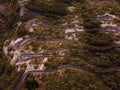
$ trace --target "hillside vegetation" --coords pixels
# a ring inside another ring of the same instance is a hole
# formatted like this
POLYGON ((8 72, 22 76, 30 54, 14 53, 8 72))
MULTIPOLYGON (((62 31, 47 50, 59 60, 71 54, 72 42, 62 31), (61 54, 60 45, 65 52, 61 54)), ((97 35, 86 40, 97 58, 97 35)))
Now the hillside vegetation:
POLYGON ((0 56, 0 90, 12 90, 16 89, 23 90, 119 90, 120 88, 120 26, 120 0, 29 0, 25 2, 21 0, 0 0, 0 5, 10 9, 3 14, 0 9, 0 56), (68 68, 67 65, 72 65, 68 68), (7 47, 7 51, 5 51, 7 47), (64 68, 60 67, 64 66, 64 68))

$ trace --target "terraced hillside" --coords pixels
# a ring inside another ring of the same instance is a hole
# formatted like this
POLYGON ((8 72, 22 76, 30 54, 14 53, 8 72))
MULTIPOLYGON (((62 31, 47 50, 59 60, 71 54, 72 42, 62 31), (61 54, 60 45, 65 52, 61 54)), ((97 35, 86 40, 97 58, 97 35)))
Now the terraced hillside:
POLYGON ((0 5, 0 26, 1 30, 0 41, 1 41, 0 46, 1 51, 0 58, 0 89, 3 90, 119 90, 120 88, 120 4, 120 0, 5 0, 1 0, 0 5))

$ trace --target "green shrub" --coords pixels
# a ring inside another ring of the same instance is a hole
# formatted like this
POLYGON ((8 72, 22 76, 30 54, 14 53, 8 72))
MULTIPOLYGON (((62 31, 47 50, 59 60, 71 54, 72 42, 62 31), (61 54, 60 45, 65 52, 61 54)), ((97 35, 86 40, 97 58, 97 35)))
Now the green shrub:
POLYGON ((64 4, 54 3, 50 4, 43 2, 38 2, 40 3, 32 2, 33 1, 29 2, 30 3, 26 5, 27 8, 33 11, 37 12, 41 14, 51 14, 58 15, 62 16, 67 15, 68 11, 65 6, 64 4))

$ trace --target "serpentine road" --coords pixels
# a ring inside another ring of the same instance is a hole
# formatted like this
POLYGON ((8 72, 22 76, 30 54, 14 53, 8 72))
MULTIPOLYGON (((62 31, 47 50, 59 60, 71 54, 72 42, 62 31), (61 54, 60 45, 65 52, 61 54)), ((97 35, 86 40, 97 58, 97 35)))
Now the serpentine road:
MULTIPOLYGON (((51 57, 49 58, 56 57, 62 57, 75 58, 80 58, 76 56, 71 56, 63 55, 65 56, 61 55, 34 55, 34 56, 27 58, 23 59, 23 58, 21 59, 25 61, 36 58, 40 58, 51 57)), ((27 56, 28 56, 28 55, 27 54, 27 56)))
MULTIPOLYGON (((82 70, 93 73, 100 74, 111 74, 111 73, 105 72, 104 73, 100 72, 96 72, 92 70, 86 69, 80 66, 68 65, 65 65, 61 66, 55 69, 49 70, 43 70, 45 71, 39 70, 35 70, 29 71, 25 73, 24 73, 20 80, 20 82, 19 82, 14 90, 19 90, 20 87, 23 82, 27 76, 31 73, 51 73, 56 72, 62 69, 69 68, 77 69, 82 70)), ((30 55, 34 55, 33 53, 24 53, 21 55, 28 55, 32 56, 30 58, 24 59, 22 58, 20 59, 24 61, 35 58, 48 57, 72 57, 72 56, 60 56, 56 55, 56 56, 55 55, 49 56, 51 55, 47 55, 41 56, 43 55, 39 56, 41 55, 35 56, 37 55, 33 56, 30 55)), ((60 48, 58 49, 50 50, 50 51, 43 53, 39 53, 42 54, 46 54, 46 53, 55 51, 60 50, 65 50, 70 48, 60 48)), ((120 67, 113 67, 112 68, 117 70, 113 72, 112 73, 113 74, 116 72, 120 72, 120 67)), ((73 58, 80 58, 78 57, 74 57, 74 55, 73 58)))
POLYGON ((63 55, 65 56, 61 55, 51 55, 47 53, 52 53, 52 52, 66 50, 75 49, 79 50, 77 49, 81 50, 81 48, 72 48, 66 47, 64 48, 60 48, 49 50, 43 53, 37 53, 37 54, 26 52, 21 52, 19 58, 18 56, 19 61, 25 61, 30 60, 34 58, 38 58, 51 57, 67 57, 80 58, 76 56, 71 56, 63 55), (25 58, 26 57, 28 58, 25 58))
MULTIPOLYGON (((90 61, 85 59, 85 58, 77 56, 73 56, 61 55, 52 55, 48 53, 50 53, 57 52, 55 51, 69 50, 82 50, 82 48, 73 48, 69 47, 66 47, 62 48, 58 48, 46 51, 43 53, 33 53, 25 52, 21 52, 19 56, 18 55, 18 60, 24 62, 22 61, 26 61, 36 58, 40 58, 51 57, 49 58, 56 57, 62 57, 73 58, 77 58, 81 60, 86 62, 87 64, 92 65, 93 65, 90 61)), ((94 66, 101 67, 102 69, 102 67, 98 65, 94 65, 94 66)), ((110 68, 108 67, 110 66, 106 67, 106 68, 110 68)), ((113 66, 111 67, 115 67, 117 66, 113 66)))
MULTIPOLYGON (((120 67, 112 67, 111 70, 112 68, 117 70, 111 73, 107 72, 101 73, 103 72, 96 72, 92 70, 86 69, 80 66, 68 65, 64 65, 62 66, 61 66, 55 69, 49 70, 43 70, 45 71, 39 70, 35 70, 29 71, 23 74, 23 75, 20 80, 20 82, 19 82, 14 90, 19 90, 20 87, 23 82, 27 76, 31 73, 53 73, 58 71, 62 69, 69 68, 77 69, 82 70, 93 73, 100 74, 114 74, 116 72, 120 72, 120 67)), ((32 57, 25 59, 20 59, 24 61, 35 58, 48 57, 62 57, 60 56, 54 56, 56 55, 52 56, 54 55, 51 56, 47 55, 41 56, 43 55, 39 56, 40 55, 36 56, 32 56, 30 55, 35 55, 37 54, 29 53, 23 53, 23 55, 29 55, 32 57)), ((50 51, 43 53, 39 53, 41 54, 45 54, 49 52, 53 52, 58 50, 62 50, 71 49, 69 48, 57 48, 59 49, 49 50, 50 51)), ((80 58, 78 57, 73 57, 76 58, 80 58)), ((70 57, 69 55, 68 57, 70 57)))
MULTIPOLYGON (((92 70, 86 69, 80 66, 68 65, 65 65, 61 66, 55 69, 49 70, 43 70, 45 71, 39 70, 35 70, 29 71, 23 74, 20 80, 20 82, 19 82, 14 90, 19 90, 21 85, 28 75, 32 73, 51 73, 58 72, 58 71, 66 68, 70 68, 75 69, 82 70, 93 73, 100 74, 112 74, 116 72, 120 72, 120 67, 115 67, 116 69, 116 71, 111 73, 106 73, 106 72, 104 73, 100 72, 96 72, 92 70)), ((53 52, 58 50, 62 50, 62 49, 65 50, 65 48, 61 48, 61 49, 53 50, 43 53, 35 54, 23 52, 20 54, 19 59, 21 61, 26 61, 34 58, 38 58, 51 57, 68 57, 79 58, 81 57, 72 56, 68 56, 64 55, 66 56, 56 55, 44 55, 44 56, 41 54, 47 54, 49 52, 53 52), (23 57, 27 57, 28 58, 23 58, 23 57)), ((17 49, 18 49, 22 46, 29 42, 34 41, 32 40, 36 40, 36 38, 27 38, 23 40, 22 40, 19 42, 15 44, 14 43, 14 48, 17 49)), ((52 40, 38 40, 41 42, 57 41, 62 42, 67 42, 65 41, 69 42, 71 40, 60 39, 56 40, 56 39, 52 40)), ((34 14, 38 16, 44 16, 40 13, 41 14, 37 13, 33 12, 34 11, 26 10, 28 11, 23 10, 23 11, 28 12, 34 14)), ((109 28, 114 29, 117 31, 115 32, 120 32, 120 29, 111 27, 109 28)), ((108 29, 107 32, 109 32, 108 29)), ((102 31, 105 32, 107 31, 102 31)), ((75 33, 77 33, 76 31, 75 33)))

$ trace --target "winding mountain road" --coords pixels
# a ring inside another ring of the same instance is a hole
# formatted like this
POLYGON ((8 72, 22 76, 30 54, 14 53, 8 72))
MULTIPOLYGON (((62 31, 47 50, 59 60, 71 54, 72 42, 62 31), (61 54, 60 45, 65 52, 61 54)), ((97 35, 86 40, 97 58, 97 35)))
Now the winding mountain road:
MULTIPOLYGON (((80 66, 68 65, 65 65, 61 66, 55 69, 49 70, 43 70, 45 71, 41 70, 35 70, 29 71, 23 74, 23 75, 20 80, 20 82, 19 82, 14 90, 19 90, 21 85, 28 75, 32 73, 53 73, 58 72, 58 71, 63 69, 70 68, 75 69, 82 70, 93 73, 100 74, 113 74, 117 72, 120 72, 120 68, 119 66, 117 67, 113 67, 111 68, 116 69, 116 71, 111 73, 107 72, 96 72, 92 70, 88 69, 86 69, 80 66)), ((80 57, 75 56, 71 56, 63 55, 65 56, 61 55, 53 55, 47 54, 53 52, 60 50, 65 50, 70 49, 72 48, 60 48, 58 49, 50 50, 44 53, 37 53, 37 54, 25 52, 20 53, 20 56, 18 57, 19 59, 19 61, 27 61, 31 59, 38 58, 40 58, 51 57, 49 58, 54 57, 60 57, 75 58, 79 58, 81 60, 85 60, 80 58, 80 57)), ((57 42, 55 41, 60 42, 70 42, 72 41, 73 43, 73 40, 69 41, 71 40, 60 39, 44 40, 39 40, 35 38, 27 38, 19 42, 14 45, 15 49, 18 49, 27 43, 32 41, 36 40, 40 42, 49 42, 53 41, 51 42, 57 42)), ((27 10, 26 12, 28 12, 38 16, 43 16, 43 15, 36 13, 32 11, 27 10)), ((116 28, 109 27, 116 30, 116 32, 120 32, 120 29, 116 28)), ((109 30, 102 30, 104 31, 100 31, 103 32, 109 32, 109 30)), ((90 64, 91 66, 92 64, 86 60, 86 63, 90 64)), ((67 34, 77 33, 79 32, 71 32, 73 33, 69 33, 67 34)), ((23 11, 25 11, 24 9, 23 11)))
POLYGON ((67 50, 75 49, 79 50, 77 49, 81 50, 81 48, 74 48, 66 47, 64 48, 60 48, 49 50, 43 53, 35 53, 37 54, 26 52, 21 52, 18 58, 20 62, 21 61, 25 61, 30 60, 35 58, 39 58, 50 57, 68 57, 71 58, 69 57, 78 58, 80 57, 74 56, 60 55, 52 55, 48 53, 53 53, 53 52, 67 50), (28 58, 25 58, 26 57, 28 58))

